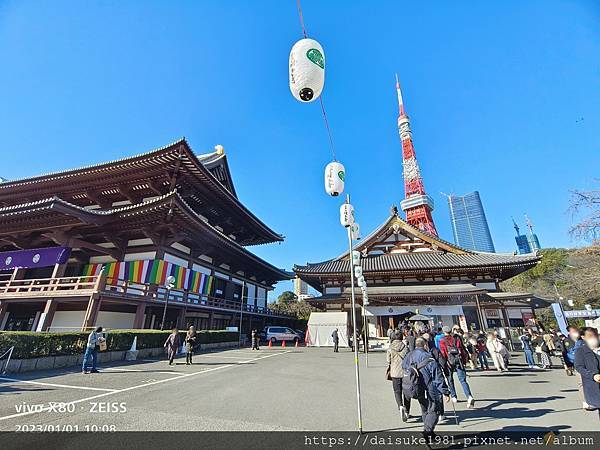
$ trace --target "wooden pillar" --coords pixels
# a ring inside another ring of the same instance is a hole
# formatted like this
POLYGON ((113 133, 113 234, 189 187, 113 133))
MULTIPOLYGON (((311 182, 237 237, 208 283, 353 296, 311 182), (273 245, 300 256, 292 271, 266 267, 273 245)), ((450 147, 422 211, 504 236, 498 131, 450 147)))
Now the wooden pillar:
POLYGON ((63 277, 66 270, 67 264, 68 263, 63 263, 65 264, 55 264, 51 278, 54 278, 63 277))
POLYGON ((95 295, 91 295, 88 305, 84 318, 82 325, 82 331, 86 331, 87 328, 91 328, 96 326, 96 322, 98 314, 100 307, 101 301, 99 297, 95 295))
POLYGON ((136 329, 140 329, 144 328, 145 320, 146 305, 145 303, 141 303, 137 305, 136 310, 136 314, 134 319, 133 328, 136 329))
POLYGON ((214 325, 214 312, 212 311, 209 312, 208 325, 208 329, 211 330, 213 329, 214 325))
POLYGON ((5 320, 8 315, 8 303, 5 301, 0 301, 0 330, 4 330, 5 320))
POLYGON ((185 316, 186 309, 184 308, 180 308, 178 314, 177 321, 177 325, 179 329, 186 329, 185 316))
POLYGON ((51 325, 58 302, 52 299, 47 299, 38 327, 42 331, 48 331, 51 325))

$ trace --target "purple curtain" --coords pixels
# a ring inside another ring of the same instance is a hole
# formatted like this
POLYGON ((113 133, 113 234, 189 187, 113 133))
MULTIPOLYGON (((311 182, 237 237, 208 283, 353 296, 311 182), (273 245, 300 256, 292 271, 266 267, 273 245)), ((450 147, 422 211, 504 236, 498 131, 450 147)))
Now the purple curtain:
POLYGON ((52 266, 56 264, 62 264, 67 262, 70 255, 71 247, 57 247, 34 249, 21 250, 5 252, 0 252, 0 270, 11 270, 15 268, 35 268, 52 266))

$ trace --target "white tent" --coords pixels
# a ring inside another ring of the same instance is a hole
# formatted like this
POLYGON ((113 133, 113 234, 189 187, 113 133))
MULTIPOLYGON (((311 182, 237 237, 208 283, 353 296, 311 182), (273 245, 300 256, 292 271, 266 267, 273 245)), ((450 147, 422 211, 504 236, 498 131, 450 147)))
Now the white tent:
POLYGON ((348 347, 348 312, 312 312, 309 319, 306 340, 307 346, 314 346, 318 347, 327 346, 333 346, 332 334, 334 329, 338 328, 339 344, 340 347, 348 347))

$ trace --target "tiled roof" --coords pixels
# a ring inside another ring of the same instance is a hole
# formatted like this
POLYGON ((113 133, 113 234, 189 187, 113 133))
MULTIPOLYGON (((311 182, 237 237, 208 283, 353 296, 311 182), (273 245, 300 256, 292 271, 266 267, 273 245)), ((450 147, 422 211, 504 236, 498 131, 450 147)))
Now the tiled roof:
MULTIPOLYGON (((426 252, 402 253, 395 253, 369 256, 361 259, 361 265, 364 273, 378 273, 394 271, 413 271, 424 270, 471 268, 522 265, 520 264, 532 265, 541 258, 536 255, 509 255, 485 253, 477 253, 455 254, 447 252, 430 251, 426 252)), ((294 266, 294 271, 303 274, 343 274, 349 271, 349 260, 345 258, 326 261, 318 263, 310 263, 304 266, 294 266)))

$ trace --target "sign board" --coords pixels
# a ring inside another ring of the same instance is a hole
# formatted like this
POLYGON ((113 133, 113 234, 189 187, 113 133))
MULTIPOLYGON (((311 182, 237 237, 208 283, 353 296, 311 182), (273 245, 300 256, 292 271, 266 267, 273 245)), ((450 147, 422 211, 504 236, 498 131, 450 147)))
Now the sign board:
POLYGON ((568 326, 564 310, 563 312, 562 306, 558 303, 552 303, 552 309, 554 313, 557 323, 562 333, 566 335, 568 334, 568 326))
POLYGON ((600 317, 600 309, 593 309, 589 311, 587 310, 577 310, 565 311, 564 313, 567 318, 593 318, 600 317))

